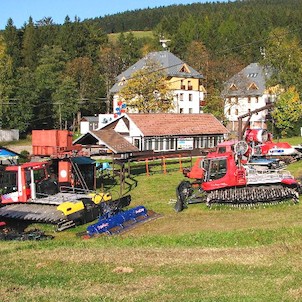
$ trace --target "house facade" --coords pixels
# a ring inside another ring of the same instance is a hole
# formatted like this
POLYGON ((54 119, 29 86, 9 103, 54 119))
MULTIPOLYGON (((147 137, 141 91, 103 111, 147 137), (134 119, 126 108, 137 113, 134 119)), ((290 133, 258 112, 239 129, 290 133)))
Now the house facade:
POLYGON ((80 125, 80 133, 83 134, 87 133, 89 131, 93 131, 101 129, 103 127, 115 119, 114 116, 114 114, 100 114, 97 116, 84 116, 81 118, 80 125))
POLYGON ((80 133, 83 134, 87 133, 90 130, 94 130, 98 128, 99 126, 99 118, 96 116, 83 116, 80 121, 80 133))
POLYGON ((175 114, 169 113, 147 114, 141 114, 129 113, 123 115, 110 123, 98 131, 91 131, 80 137, 75 143, 95 145, 106 145, 109 150, 118 150, 118 152, 128 152, 141 151, 164 152, 197 151, 212 148, 225 139, 228 134, 228 130, 211 114, 175 114), (129 148, 132 145, 135 149, 129 148), (117 144, 112 142, 119 141, 117 144))
MULTIPOLYGON (((257 63, 252 63, 235 75, 225 83, 222 95, 225 101, 224 114, 229 122, 227 126, 228 130, 233 131, 238 131, 238 117, 247 113, 265 106, 275 101, 276 99, 276 94, 273 87, 269 88, 266 87, 266 82, 270 77, 271 74, 268 68, 266 68, 257 63)), ((267 109, 255 114, 250 117, 250 128, 266 128, 266 118, 268 113, 267 109)), ((247 117, 242 120, 246 121, 249 117, 247 117)))
POLYGON ((137 62, 118 76, 115 85, 111 88, 110 92, 113 97, 113 111, 116 116, 122 115, 124 113, 136 113, 135 109, 131 108, 127 108, 126 102, 119 97, 119 90, 127 83, 127 79, 131 78, 132 74, 144 68, 149 60, 152 60, 158 63, 167 74, 166 80, 169 88, 173 95, 173 108, 169 113, 201 113, 204 105, 205 89, 202 84, 203 76, 169 51, 160 51, 158 52, 152 52, 137 62))

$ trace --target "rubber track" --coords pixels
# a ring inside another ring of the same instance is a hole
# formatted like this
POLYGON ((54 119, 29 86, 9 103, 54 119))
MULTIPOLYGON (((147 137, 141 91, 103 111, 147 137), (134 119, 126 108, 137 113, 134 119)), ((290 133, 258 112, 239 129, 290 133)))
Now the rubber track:
POLYGON ((271 186, 245 187, 218 190, 212 191, 208 193, 206 202, 209 207, 212 204, 250 204, 267 203, 271 203, 285 200, 292 199, 296 202, 298 201, 298 194, 295 189, 278 185, 271 186))
POLYGON ((5 218, 23 220, 37 222, 41 222, 55 224, 63 222, 67 220, 64 214, 56 209, 57 206, 52 205, 48 205, 32 204, 27 203, 25 204, 12 204, 4 206, 0 208, 0 217, 5 218))

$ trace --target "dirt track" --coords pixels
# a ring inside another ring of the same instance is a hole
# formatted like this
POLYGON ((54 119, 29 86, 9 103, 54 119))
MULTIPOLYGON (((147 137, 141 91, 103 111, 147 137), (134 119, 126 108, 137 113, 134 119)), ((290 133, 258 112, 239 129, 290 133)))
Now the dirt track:
POLYGON ((17 153, 20 153, 25 150, 29 152, 31 155, 32 153, 32 146, 30 145, 9 145, 5 146, 5 147, 17 153))

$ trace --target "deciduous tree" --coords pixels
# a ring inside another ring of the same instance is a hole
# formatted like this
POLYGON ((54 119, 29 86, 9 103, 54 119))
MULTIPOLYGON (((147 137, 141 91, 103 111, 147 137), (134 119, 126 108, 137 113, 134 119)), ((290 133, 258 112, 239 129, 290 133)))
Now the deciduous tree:
POLYGON ((173 108, 173 96, 168 88, 168 84, 166 80, 166 74, 156 62, 149 60, 144 68, 132 74, 131 78, 127 80, 124 86, 119 93, 120 98, 124 99, 127 105, 128 106, 135 109, 141 113, 146 113, 167 112, 173 108))
POLYGON ((298 128, 297 121, 301 118, 302 114, 302 102, 297 91, 295 87, 291 86, 287 90, 280 94, 274 106, 274 109, 272 113, 272 117, 274 118, 275 126, 283 137, 287 135, 294 130, 295 127, 298 128))

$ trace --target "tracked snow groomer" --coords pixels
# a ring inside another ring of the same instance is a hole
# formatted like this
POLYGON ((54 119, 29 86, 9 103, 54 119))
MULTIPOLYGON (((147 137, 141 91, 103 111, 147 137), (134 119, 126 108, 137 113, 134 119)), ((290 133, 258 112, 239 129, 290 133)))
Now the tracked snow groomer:
POLYGON ((72 132, 65 130, 34 130, 32 133, 33 155, 37 161, 28 162, 23 164, 2 167, 0 171, 0 218, 5 221, 24 221, 55 224, 58 231, 80 224, 90 222, 96 219, 110 208, 113 212, 116 208, 121 208, 130 204, 131 196, 125 196, 116 200, 112 200, 110 193, 100 193, 96 194, 94 188, 95 162, 83 154, 80 145, 72 145, 72 132))
POLYGON ((130 196, 126 196, 117 200, 112 200, 110 193, 95 193, 70 187, 59 187, 56 179, 50 178, 48 169, 51 162, 30 162, 19 165, 8 166, 1 172, 0 176, 2 188, 0 198, 0 216, 2 220, 11 222, 12 220, 16 222, 22 221, 54 224, 56 226, 56 230, 60 231, 79 224, 90 222, 96 219, 110 208, 113 212, 116 208, 122 208, 129 205, 131 200, 130 196))
POLYGON ((195 179, 193 182, 187 181, 182 181, 178 186, 176 190, 177 196, 177 201, 175 205, 175 210, 179 212, 183 210, 188 204, 193 203, 205 202, 209 206, 216 204, 241 205, 250 205, 266 203, 273 203, 291 199, 296 203, 299 199, 300 185, 291 175, 288 171, 280 170, 271 170, 259 171, 246 165, 247 161, 242 159, 248 151, 249 145, 244 141, 240 141, 236 143, 233 141, 227 141, 218 145, 216 151, 208 154, 206 157, 198 159, 194 167, 185 173, 188 178, 195 179))

